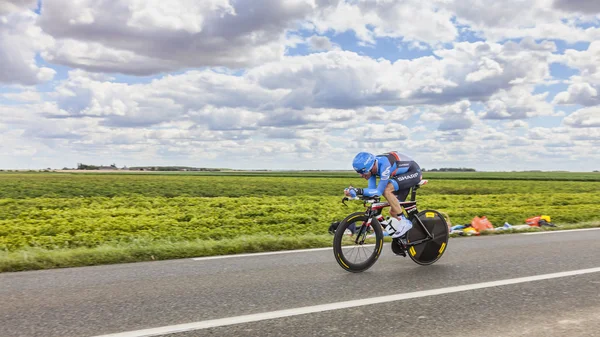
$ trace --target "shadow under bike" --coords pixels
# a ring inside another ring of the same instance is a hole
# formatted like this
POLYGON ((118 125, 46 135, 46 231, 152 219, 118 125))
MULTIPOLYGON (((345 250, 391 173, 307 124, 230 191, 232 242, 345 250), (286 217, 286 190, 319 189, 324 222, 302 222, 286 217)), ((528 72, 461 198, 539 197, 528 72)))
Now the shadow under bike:
MULTIPOLYGON (((361 272, 367 270, 376 262, 380 255, 383 247, 384 235, 381 222, 384 218, 381 214, 383 209, 390 206, 388 202, 380 202, 380 197, 366 197, 350 199, 346 197, 341 200, 344 205, 346 200, 362 200, 366 210, 362 212, 356 212, 349 215, 341 221, 334 234, 333 247, 335 259, 342 268, 350 272, 361 272)), ((425 210, 420 212, 417 210, 416 191, 419 187, 427 183, 427 179, 412 187, 411 200, 399 203, 406 212, 407 218, 412 222, 413 226, 406 234, 406 245, 398 239, 392 239, 391 249, 395 254, 404 256, 408 255, 414 262, 420 265, 430 265, 440 259, 446 249, 449 236, 449 229, 445 218, 437 210, 425 210)))

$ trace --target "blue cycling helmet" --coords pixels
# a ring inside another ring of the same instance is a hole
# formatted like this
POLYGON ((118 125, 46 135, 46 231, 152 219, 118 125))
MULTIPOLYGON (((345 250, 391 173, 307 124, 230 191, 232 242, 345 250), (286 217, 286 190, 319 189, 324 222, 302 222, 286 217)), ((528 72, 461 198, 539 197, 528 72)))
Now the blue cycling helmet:
POLYGON ((373 154, 366 152, 360 152, 354 157, 353 162, 352 164, 354 169, 357 173, 364 174, 371 170, 375 162, 375 157, 373 154))

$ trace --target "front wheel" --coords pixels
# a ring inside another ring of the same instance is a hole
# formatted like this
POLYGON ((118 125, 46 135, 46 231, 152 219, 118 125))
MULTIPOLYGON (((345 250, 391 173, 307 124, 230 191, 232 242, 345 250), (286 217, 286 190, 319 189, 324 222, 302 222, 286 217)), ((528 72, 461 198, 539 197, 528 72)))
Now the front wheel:
POLYGON ((383 245, 383 232, 380 223, 374 217, 368 225, 369 218, 362 212, 358 212, 350 215, 341 222, 335 232, 333 243, 333 248, 335 259, 342 268, 350 272, 361 272, 367 270, 376 262, 380 255, 383 245))

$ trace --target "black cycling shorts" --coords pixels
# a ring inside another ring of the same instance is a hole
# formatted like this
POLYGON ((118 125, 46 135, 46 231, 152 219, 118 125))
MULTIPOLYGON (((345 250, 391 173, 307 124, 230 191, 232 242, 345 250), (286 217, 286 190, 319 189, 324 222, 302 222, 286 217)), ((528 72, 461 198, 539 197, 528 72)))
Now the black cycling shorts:
POLYGON ((390 178, 390 182, 394 185, 395 189, 394 193, 398 198, 399 201, 405 201, 411 188, 418 184, 421 180, 422 175, 420 167, 417 163, 413 162, 409 167, 408 171, 404 173, 390 178))

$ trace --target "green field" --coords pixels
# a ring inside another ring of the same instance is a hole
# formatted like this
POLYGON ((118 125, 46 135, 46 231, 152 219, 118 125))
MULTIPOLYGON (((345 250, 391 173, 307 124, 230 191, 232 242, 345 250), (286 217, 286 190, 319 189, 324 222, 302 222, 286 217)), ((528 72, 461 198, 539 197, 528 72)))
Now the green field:
MULTIPOLYGON (((228 174, 199 172, 178 174, 161 172, 148 174, 76 173, 0 173, 0 271, 6 271, 123 262, 269 250, 329 246, 332 240, 326 229, 332 221, 340 220, 348 213, 362 209, 362 204, 356 202, 347 208, 340 203, 343 189, 349 185, 364 186, 367 182, 347 172, 267 172, 263 173, 233 172, 228 174)), ((550 215, 555 224, 568 224, 600 220, 600 173, 429 173, 424 176, 431 182, 419 190, 419 209, 437 209, 447 214, 453 224, 469 223, 474 216, 487 216, 494 225, 501 226, 505 221, 514 225, 523 223, 526 218, 541 214, 550 215)))

